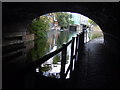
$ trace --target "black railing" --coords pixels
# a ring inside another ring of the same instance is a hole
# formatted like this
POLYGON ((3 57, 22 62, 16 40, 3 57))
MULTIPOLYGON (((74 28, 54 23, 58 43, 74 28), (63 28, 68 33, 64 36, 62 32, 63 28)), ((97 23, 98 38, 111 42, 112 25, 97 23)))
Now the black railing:
POLYGON ((79 34, 77 34, 77 37, 73 37, 72 40, 71 40, 67 43, 62 45, 62 47, 44 56, 40 58, 36 61, 33 63, 28 63, 30 64, 26 65, 26 69, 25 67, 24 69, 25 72, 23 73, 28 73, 25 71, 29 71, 34 70, 39 66, 48 60, 52 57, 61 52, 62 53, 61 55, 62 57, 61 64, 60 79, 64 80, 64 78, 65 80, 67 76, 69 71, 70 71, 70 77, 71 77, 74 70, 74 68, 79 58, 81 53, 80 53, 82 48, 84 44, 84 32, 83 32, 79 34), (71 43, 71 53, 70 57, 71 55, 70 59, 70 63, 66 71, 65 73, 65 70, 66 60, 67 56, 66 58, 67 54, 67 49, 68 45, 70 45, 71 43), (76 40, 76 44, 75 42, 76 40))
POLYGON ((79 34, 77 34, 77 37, 73 37, 72 39, 71 46, 71 55, 70 64, 65 74, 64 80, 65 79, 69 71, 70 71, 70 77, 71 77, 77 62, 79 59, 81 53, 80 53, 83 47, 84 43, 84 32, 83 32, 79 34), (75 43, 75 39, 76 41, 76 46, 75 43), (74 63, 73 64, 73 62, 74 62, 74 63))

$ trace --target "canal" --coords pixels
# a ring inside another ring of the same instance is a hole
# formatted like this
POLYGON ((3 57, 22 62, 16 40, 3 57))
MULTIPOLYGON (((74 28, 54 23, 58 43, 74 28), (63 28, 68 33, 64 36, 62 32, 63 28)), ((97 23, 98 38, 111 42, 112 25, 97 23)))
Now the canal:
MULTIPOLYGON (((36 54, 38 54, 37 56, 39 57, 34 59, 36 59, 36 60, 42 56, 46 55, 46 54, 54 51, 63 46, 61 45, 65 43, 66 43, 72 39, 72 37, 76 37, 76 34, 80 32, 70 31, 60 31, 52 30, 47 33, 47 37, 45 41, 45 38, 40 40, 36 42, 36 44, 39 43, 38 48, 40 49, 36 49, 36 47, 33 48, 33 52, 35 49, 35 51, 37 50, 36 54)), ((60 78, 60 74, 61 62, 61 53, 58 53, 58 54, 48 60, 40 66, 41 67, 36 68, 36 72, 42 72, 43 75, 49 77, 56 78, 60 78)), ((70 44, 67 49, 67 58, 65 70, 66 71, 69 64, 70 64, 70 60, 71 46, 70 44)), ((66 77, 69 78, 69 75, 66 77)))

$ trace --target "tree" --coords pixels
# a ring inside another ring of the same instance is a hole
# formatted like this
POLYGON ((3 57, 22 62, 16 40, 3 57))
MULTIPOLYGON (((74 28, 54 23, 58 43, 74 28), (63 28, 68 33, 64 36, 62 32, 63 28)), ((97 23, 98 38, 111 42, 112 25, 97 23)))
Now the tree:
POLYGON ((74 24, 74 20, 73 22, 72 17, 73 19, 72 14, 70 14, 70 18, 69 23, 70 25, 74 24))
POLYGON ((70 25, 73 25, 74 23, 73 19, 72 21, 71 19, 69 22, 70 25))
POLYGON ((49 23, 50 21, 48 17, 46 16, 40 16, 39 18, 35 18, 29 26, 29 29, 30 33, 34 33, 36 38, 44 38, 46 35, 46 31, 49 29, 50 25, 49 27, 50 24, 49 23))
POLYGON ((88 22, 92 25, 97 25, 93 20, 89 19, 88 22))
POLYGON ((56 15, 56 18, 58 22, 59 26, 61 26, 61 28, 68 28, 68 27, 70 24, 70 14, 69 14, 65 12, 58 12, 54 15, 56 15))

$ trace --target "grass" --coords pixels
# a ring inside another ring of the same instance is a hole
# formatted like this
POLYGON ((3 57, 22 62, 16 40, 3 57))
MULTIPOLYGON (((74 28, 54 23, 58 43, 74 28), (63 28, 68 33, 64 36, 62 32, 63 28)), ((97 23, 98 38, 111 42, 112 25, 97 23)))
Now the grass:
POLYGON ((98 31, 93 31, 92 34, 91 39, 94 39, 99 37, 103 37, 103 33, 98 31))

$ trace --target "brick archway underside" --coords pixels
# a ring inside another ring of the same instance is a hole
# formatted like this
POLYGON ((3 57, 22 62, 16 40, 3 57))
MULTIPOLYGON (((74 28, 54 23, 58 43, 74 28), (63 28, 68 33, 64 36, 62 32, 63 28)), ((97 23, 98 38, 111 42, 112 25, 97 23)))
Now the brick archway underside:
POLYGON ((82 14, 88 17, 96 22, 100 27, 103 31, 103 32, 108 34, 104 34, 105 38, 105 43, 109 45, 110 43, 114 43, 116 44, 112 44, 116 47, 116 45, 119 46, 120 40, 120 33, 119 26, 120 20, 119 16, 120 14, 119 3, 77 3, 79 2, 71 3, 66 2, 60 3, 45 3, 39 2, 31 3, 33 2, 26 3, 28 2, 21 3, 15 2, 17 3, 7 3, 7 2, 2 4, 3 8, 3 14, 2 12, 3 20, 3 33, 10 32, 25 31, 28 24, 36 17, 47 13, 54 12, 65 11, 70 12, 74 12, 82 14))

